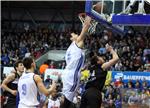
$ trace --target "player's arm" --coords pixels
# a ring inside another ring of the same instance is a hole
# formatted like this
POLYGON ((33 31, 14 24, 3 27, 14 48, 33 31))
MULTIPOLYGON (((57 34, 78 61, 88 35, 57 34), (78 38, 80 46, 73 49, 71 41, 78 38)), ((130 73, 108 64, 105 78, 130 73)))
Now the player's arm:
POLYGON ((65 97, 62 95, 60 98, 60 108, 62 108, 62 105, 63 107, 65 97))
POLYGON ((48 89, 47 90, 43 83, 41 77, 39 75, 35 75, 34 78, 35 81, 37 85, 39 90, 40 90, 40 92, 47 96, 50 95, 54 90, 55 92, 56 86, 56 82, 55 84, 54 80, 50 88, 48 89))
POLYGON ((17 93, 17 90, 13 90, 8 87, 7 84, 14 80, 15 78, 15 74, 14 73, 10 73, 4 80, 2 84, 2 88, 7 91, 14 95, 18 94, 17 93))
POLYGON ((81 32, 77 39, 77 43, 81 42, 79 41, 84 41, 85 35, 87 33, 90 26, 91 18, 88 16, 86 16, 85 21, 83 25, 83 27, 81 32))
POLYGON ((113 57, 112 58, 112 59, 105 63, 103 63, 102 68, 103 70, 104 68, 104 70, 109 68, 118 62, 119 58, 117 53, 114 51, 112 47, 107 44, 106 45, 106 50, 111 53, 113 57))
POLYGON ((47 108, 48 104, 48 99, 46 99, 45 104, 44 102, 43 108, 47 108))

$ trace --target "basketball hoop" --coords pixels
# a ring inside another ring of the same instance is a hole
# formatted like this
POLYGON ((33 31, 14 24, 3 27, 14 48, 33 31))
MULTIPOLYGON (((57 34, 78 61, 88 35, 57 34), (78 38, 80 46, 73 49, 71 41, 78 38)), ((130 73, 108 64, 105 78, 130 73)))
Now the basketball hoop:
MULTIPOLYGON (((90 26, 88 30, 88 33, 91 34, 95 33, 96 27, 96 25, 99 23, 97 22, 93 19, 92 18, 90 26)), ((86 14, 87 13, 80 13, 78 16, 80 20, 82 23, 83 26, 85 20, 86 14)))

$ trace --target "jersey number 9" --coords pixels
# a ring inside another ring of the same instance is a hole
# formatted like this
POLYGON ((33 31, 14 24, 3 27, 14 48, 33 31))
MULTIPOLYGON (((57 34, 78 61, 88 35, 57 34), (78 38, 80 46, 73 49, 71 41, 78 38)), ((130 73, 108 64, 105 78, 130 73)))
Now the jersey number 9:
POLYGON ((25 95, 26 95, 26 89, 27 91, 26 84, 23 84, 22 87, 22 94, 25 95))

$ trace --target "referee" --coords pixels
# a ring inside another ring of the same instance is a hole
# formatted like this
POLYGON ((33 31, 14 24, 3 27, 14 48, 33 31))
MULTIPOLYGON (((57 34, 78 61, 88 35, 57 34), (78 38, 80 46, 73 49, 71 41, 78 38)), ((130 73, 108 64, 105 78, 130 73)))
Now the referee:
POLYGON ((106 68, 107 69, 109 68, 118 62, 119 58, 117 54, 113 49, 112 47, 107 44, 106 45, 106 51, 111 53, 113 57, 112 58, 112 59, 107 62, 105 62, 103 58, 96 55, 93 55, 91 58, 91 67, 90 72, 91 70, 91 75, 88 82, 87 82, 85 87, 85 91, 82 96, 81 101, 81 103, 80 108, 100 108, 101 106, 102 101, 102 97, 101 92, 105 83, 107 74, 106 68))

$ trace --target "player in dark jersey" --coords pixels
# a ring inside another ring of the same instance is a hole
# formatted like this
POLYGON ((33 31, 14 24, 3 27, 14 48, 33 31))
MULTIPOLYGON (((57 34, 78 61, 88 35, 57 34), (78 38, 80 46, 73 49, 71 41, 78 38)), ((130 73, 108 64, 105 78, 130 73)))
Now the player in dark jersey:
POLYGON ((106 45, 106 51, 111 53, 113 57, 112 58, 112 59, 107 62, 105 62, 103 58, 96 55, 93 55, 91 58, 91 75, 88 82, 86 84, 85 91, 82 96, 81 101, 81 103, 80 108, 99 108, 101 107, 102 99, 101 92, 105 83, 107 74, 106 68, 107 69, 109 68, 118 62, 119 58, 117 54, 113 49, 112 47, 107 44, 106 45))
POLYGON ((4 80, 2 84, 2 88, 7 92, 5 92, 7 97, 8 97, 7 103, 5 108, 16 108, 16 98, 18 85, 18 81, 24 70, 23 62, 20 60, 16 61, 16 62, 14 66, 15 70, 12 70, 12 71, 4 80))

